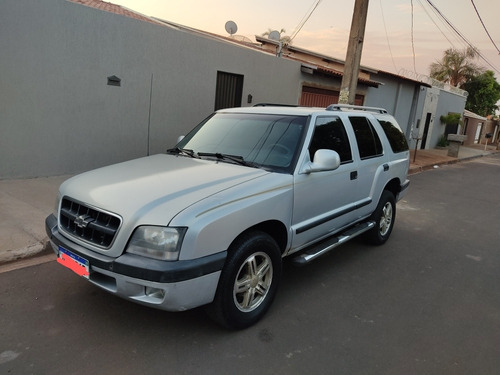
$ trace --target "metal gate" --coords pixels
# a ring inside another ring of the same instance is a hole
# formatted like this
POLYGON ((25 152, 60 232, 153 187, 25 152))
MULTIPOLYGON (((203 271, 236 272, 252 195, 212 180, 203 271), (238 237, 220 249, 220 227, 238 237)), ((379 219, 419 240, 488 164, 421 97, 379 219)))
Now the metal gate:
POLYGON ((241 75, 217 71, 217 80, 215 100, 215 104, 214 109, 216 110, 226 108, 241 107, 242 96, 243 86, 243 80, 245 76, 241 75))
MULTIPOLYGON (((311 87, 307 86, 303 86, 300 101, 300 106, 313 107, 326 107, 331 104, 337 104, 339 100, 339 91, 311 87)), ((364 95, 356 95, 355 101, 354 105, 363 105, 364 99, 364 95)))

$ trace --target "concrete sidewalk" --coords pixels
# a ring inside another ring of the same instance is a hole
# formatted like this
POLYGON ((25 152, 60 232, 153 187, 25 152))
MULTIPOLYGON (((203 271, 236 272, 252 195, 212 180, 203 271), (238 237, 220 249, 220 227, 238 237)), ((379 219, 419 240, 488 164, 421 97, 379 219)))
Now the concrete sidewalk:
MULTIPOLYGON (((57 193, 59 185, 72 175, 51 177, 43 177, 30 179, 0 180, 0 265, 26 258, 48 253, 52 251, 48 243, 48 239, 45 232, 45 218, 53 212, 57 193)), ((447 157, 447 150, 417 150, 416 156, 411 150, 411 158, 410 175, 443 165, 479 157, 498 152, 495 147, 489 145, 485 152, 483 145, 475 147, 461 147, 458 158, 447 157)))
POLYGON ((459 150, 458 158, 451 157, 447 156, 448 152, 448 149, 417 150, 415 155, 415 150, 410 150, 410 166, 409 175, 413 174, 444 165, 451 164, 476 158, 500 152, 495 145, 488 145, 485 149, 485 145, 474 145, 465 147, 461 146, 459 150))
POLYGON ((52 177, 44 177, 29 179, 0 180, 0 265, 15 260, 33 256, 45 252, 48 239, 45 230, 45 219, 54 209, 58 189, 60 184, 71 175, 52 177))

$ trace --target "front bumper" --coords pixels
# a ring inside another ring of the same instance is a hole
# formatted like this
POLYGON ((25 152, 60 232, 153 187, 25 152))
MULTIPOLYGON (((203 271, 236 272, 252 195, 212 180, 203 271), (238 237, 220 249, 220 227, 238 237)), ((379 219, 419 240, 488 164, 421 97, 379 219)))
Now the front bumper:
POLYGON ((220 274, 227 254, 225 251, 198 259, 172 262, 152 259, 132 254, 125 254, 117 258, 109 257, 90 250, 69 240, 59 232, 55 215, 49 215, 45 221, 46 231, 55 253, 59 255, 59 248, 61 247, 75 254, 89 262, 89 273, 88 280, 103 289, 131 301, 169 311, 182 311, 213 302, 220 274))

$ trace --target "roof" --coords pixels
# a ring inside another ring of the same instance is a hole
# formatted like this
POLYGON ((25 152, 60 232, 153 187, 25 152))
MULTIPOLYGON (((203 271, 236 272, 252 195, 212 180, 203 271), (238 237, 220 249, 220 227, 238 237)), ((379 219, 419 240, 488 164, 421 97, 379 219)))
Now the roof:
MULTIPOLYGON (((302 62, 302 72, 312 74, 319 73, 328 76, 339 78, 343 78, 343 72, 330 68, 316 64, 296 57, 286 56, 284 57, 291 60, 302 62)), ((358 77, 358 83, 361 83, 365 85, 373 87, 377 87, 384 83, 379 82, 358 77)))
MULTIPOLYGON (((178 29, 211 38, 238 45, 268 54, 271 52, 261 47, 261 45, 243 40, 238 40, 233 36, 229 37, 208 32, 153 17, 150 17, 125 7, 101 0, 66 0, 74 3, 83 5, 111 13, 121 15, 126 17, 159 25, 178 29)), ((310 62, 293 56, 282 56, 287 59, 302 62, 302 67, 306 66, 309 73, 322 75, 338 78, 343 78, 343 72, 315 63, 310 62)), ((294 46, 288 45, 287 49, 291 51, 295 51, 322 59, 326 62, 333 62, 344 65, 346 61, 294 46)), ((390 75, 401 80, 410 81, 428 87, 432 86, 423 82, 413 80, 406 77, 364 66, 360 66, 360 70, 369 73, 390 75)), ((367 86, 376 88, 383 83, 364 78, 358 78, 358 82, 367 86)), ((261 43, 266 43, 279 45, 280 43, 260 36, 255 36, 256 40, 261 43)))
MULTIPOLYGON (((326 62, 333 62, 344 65, 346 61, 330 56, 326 55, 313 51, 302 48, 290 44, 286 45, 286 49, 291 52, 297 52, 311 56, 316 57, 326 62)), ((280 42, 261 36, 255 35, 255 39, 259 42, 263 44, 269 44, 277 46, 281 43, 280 42)), ((364 71, 370 73, 377 73, 379 70, 362 65, 360 67, 360 71, 364 71)), ((284 56, 290 58, 290 56, 284 56)))
POLYGON ((400 80, 403 80, 418 84, 425 87, 431 88, 433 86, 425 82, 416 80, 400 75, 385 71, 381 70, 378 70, 377 73, 378 74, 390 76, 400 80))
POLYGON ((243 47, 247 47, 258 51, 267 53, 267 51, 263 51, 258 44, 255 43, 246 38, 237 35, 225 36, 221 35, 198 29, 183 25, 175 23, 171 21, 164 20, 156 17, 151 17, 156 21, 160 22, 162 25, 172 27, 176 29, 193 33, 199 36, 204 36, 209 38, 223 41, 229 43, 233 44, 237 44, 243 47))
MULTIPOLYGON (((340 72, 330 68, 328 68, 321 66, 317 66, 317 72, 321 73, 328 76, 332 76, 342 78, 343 76, 343 72, 340 72)), ((361 78, 358 78, 358 83, 360 83, 373 87, 377 87, 382 84, 382 83, 374 81, 361 78)))
POLYGON ((119 5, 99 0, 67 0, 67 1, 83 5, 104 11, 112 13, 139 20, 159 25, 163 24, 154 19, 132 10, 119 5))
POLYGON ((150 17, 125 7, 101 0, 65 0, 67 1, 79 4, 126 17, 159 25, 165 27, 173 28, 179 30, 192 33, 210 38, 224 41, 229 43, 236 44, 243 47, 247 47, 258 51, 268 53, 267 51, 263 51, 261 47, 254 43, 239 39, 235 35, 228 37, 193 28, 155 17, 150 17))
POLYGON ((479 115, 465 109, 464 110, 464 117, 467 117, 476 119, 485 121, 488 119, 485 117, 483 117, 479 115))

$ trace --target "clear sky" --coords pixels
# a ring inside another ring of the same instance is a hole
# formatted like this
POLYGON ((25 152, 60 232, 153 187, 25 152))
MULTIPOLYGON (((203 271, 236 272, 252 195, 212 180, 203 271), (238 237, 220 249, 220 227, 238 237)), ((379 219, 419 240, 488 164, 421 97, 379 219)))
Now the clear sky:
MULTIPOLYGON (((466 45, 436 13, 426 0, 370 0, 361 64, 399 74, 404 70, 429 75, 429 64, 441 58, 444 50, 451 48, 464 49, 466 45)), ((237 35, 246 36, 255 42, 255 35, 260 35, 269 29, 276 30, 286 29, 285 35, 292 35, 302 20, 316 4, 317 0, 133 0, 108 0, 113 3, 121 5, 147 15, 218 34, 227 35, 224 25, 230 19, 238 25, 237 35)), ((500 0, 430 0, 438 9, 467 40, 478 49, 490 64, 479 58, 477 63, 494 72, 500 82, 500 55, 488 36, 474 8, 474 4, 494 43, 500 49, 500 0)), ((354 0, 321 0, 313 13, 292 42, 296 46, 344 60, 354 5, 354 0)))

